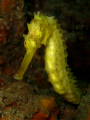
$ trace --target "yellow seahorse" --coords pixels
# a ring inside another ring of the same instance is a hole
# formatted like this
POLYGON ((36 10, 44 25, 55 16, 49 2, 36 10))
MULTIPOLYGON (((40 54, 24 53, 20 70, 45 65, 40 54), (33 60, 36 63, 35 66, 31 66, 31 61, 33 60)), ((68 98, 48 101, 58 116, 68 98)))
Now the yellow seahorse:
POLYGON ((25 40, 24 45, 26 49, 26 53, 22 62, 20 68, 18 72, 14 77, 15 79, 19 80, 23 79, 23 76, 34 54, 37 49, 41 47, 42 43, 43 44, 46 46, 45 55, 45 70, 47 71, 49 80, 53 86, 55 91, 60 94, 64 96, 67 100, 67 101, 71 102, 75 104, 78 104, 80 100, 80 94, 78 89, 74 84, 75 81, 72 76, 69 69, 68 68, 68 64, 67 66, 66 59, 67 55, 65 49, 66 51, 66 47, 64 43, 63 31, 54 18, 55 17, 49 17, 45 15, 42 14, 41 15, 39 11, 37 14, 34 14, 34 18, 31 22, 30 24, 27 24, 28 28, 28 34, 23 36, 25 40))

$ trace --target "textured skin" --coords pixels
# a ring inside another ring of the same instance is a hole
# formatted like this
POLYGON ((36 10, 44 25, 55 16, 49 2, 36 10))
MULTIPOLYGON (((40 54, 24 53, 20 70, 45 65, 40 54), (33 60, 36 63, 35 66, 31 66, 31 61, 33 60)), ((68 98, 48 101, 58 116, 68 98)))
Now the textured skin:
POLYGON ((66 49, 66 47, 64 43, 63 31, 57 23, 57 21, 52 17, 48 17, 39 13, 38 13, 34 15, 34 18, 30 24, 28 24, 28 34, 26 35, 24 35, 25 43, 25 47, 27 51, 25 56, 21 64, 21 66, 18 72, 14 77, 15 79, 20 80, 23 78, 23 75, 31 60, 36 50, 43 44, 46 46, 45 55, 45 70, 47 71, 49 80, 52 84, 54 88, 55 91, 62 95, 70 102, 75 103, 73 104, 78 104, 80 99, 80 94, 77 88, 75 87, 73 78, 71 74, 69 69, 68 68, 68 64, 67 66, 66 59, 67 55, 65 51, 66 49))

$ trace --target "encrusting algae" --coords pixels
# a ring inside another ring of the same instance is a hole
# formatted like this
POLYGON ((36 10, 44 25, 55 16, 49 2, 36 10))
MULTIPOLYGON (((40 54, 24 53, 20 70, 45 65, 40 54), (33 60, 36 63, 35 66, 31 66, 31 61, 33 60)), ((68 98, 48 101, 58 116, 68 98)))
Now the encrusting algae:
POLYGON ((34 14, 34 18, 31 22, 30 24, 27 24, 28 28, 28 34, 23 36, 25 40, 24 45, 26 49, 26 53, 22 62, 20 68, 18 72, 14 77, 14 78, 18 80, 22 80, 23 78, 23 76, 29 64, 30 63, 33 56, 37 49, 41 47, 42 43, 43 44, 46 46, 45 55, 45 70, 47 71, 49 80, 53 86, 55 91, 60 94, 64 96, 67 100, 67 101, 71 102, 75 104, 79 104, 80 98, 80 94, 78 89, 74 84, 75 81, 71 74, 67 64, 66 61, 67 56, 66 51, 66 47, 64 43, 65 41, 63 36, 63 32, 64 32, 58 24, 54 17, 49 17, 45 15, 42 14, 41 15, 39 11, 37 14, 34 14))

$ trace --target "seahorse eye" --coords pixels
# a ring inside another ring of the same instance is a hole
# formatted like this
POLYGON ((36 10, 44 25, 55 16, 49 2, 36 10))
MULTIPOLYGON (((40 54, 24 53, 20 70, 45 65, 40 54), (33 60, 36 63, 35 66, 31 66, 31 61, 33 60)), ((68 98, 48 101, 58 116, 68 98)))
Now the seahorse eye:
POLYGON ((26 45, 26 42, 24 40, 24 45, 26 45))

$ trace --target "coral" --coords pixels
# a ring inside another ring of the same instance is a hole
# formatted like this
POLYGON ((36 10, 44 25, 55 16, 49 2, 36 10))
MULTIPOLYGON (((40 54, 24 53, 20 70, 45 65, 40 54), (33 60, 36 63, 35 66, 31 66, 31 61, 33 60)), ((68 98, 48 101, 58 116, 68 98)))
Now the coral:
MULTIPOLYGON (((5 44, 6 44, 6 40, 8 36, 9 31, 10 29, 8 25, 6 25, 6 22, 2 19, 0 19, 0 45, 5 44)), ((7 23, 8 23, 8 22, 7 21, 7 23)))
POLYGON ((77 88, 75 87, 74 82, 75 82, 74 79, 71 74, 69 69, 67 68, 68 66, 66 62, 66 59, 67 55, 65 49, 66 51, 66 47, 64 43, 65 41, 63 35, 64 31, 61 29, 57 23, 57 21, 52 17, 45 16, 41 14, 38 11, 38 13, 34 15, 34 18, 30 24, 28 24, 28 34, 23 36, 25 40, 24 45, 26 49, 26 53, 22 62, 20 68, 18 72, 14 77, 15 79, 20 80, 22 79, 25 72, 29 64, 30 63, 33 56, 37 49, 41 47, 42 43, 43 44, 46 46, 45 57, 45 68, 48 74, 49 80, 52 84, 54 88, 55 91, 62 95, 70 102, 75 103, 73 104, 78 104, 80 99, 80 94, 77 88))
POLYGON ((90 120, 90 107, 88 111, 88 116, 87 120, 90 120))
POLYGON ((58 107, 57 109, 57 105, 55 101, 54 97, 45 95, 40 95, 34 94, 34 90, 32 86, 28 84, 29 83, 14 81, 16 82, 11 83, 5 87, 6 86, 2 87, 5 89, 0 90, 0 120, 27 120, 25 119, 30 120, 57 120, 57 116, 59 112, 58 107))
POLYGON ((76 120, 90 120, 90 85, 89 83, 87 90, 86 89, 86 94, 82 96, 82 99, 80 101, 80 105, 79 105, 77 110, 76 113, 76 120))
POLYGON ((16 0, 11 1, 13 0, 2 0, 1 5, 1 13, 7 12, 7 13, 12 11, 13 9, 16 5, 16 0))
MULTIPOLYGON (((51 98, 44 98, 40 100, 41 105, 42 103, 42 108, 38 111, 36 107, 35 112, 32 119, 29 120, 56 120, 57 118, 57 114, 58 116, 59 111, 56 105, 55 101, 53 97, 49 97, 51 98), (45 111, 48 111, 48 113, 46 112, 45 114, 45 111)), ((36 103, 37 105, 39 104, 37 103, 36 103)), ((40 104, 39 105, 40 107, 40 104)))
POLYGON ((1 79, 3 75, 7 74, 8 77, 9 74, 13 74, 15 68, 14 67, 12 63, 15 58, 14 57, 15 54, 17 54, 17 52, 14 52, 18 50, 17 45, 18 44, 20 43, 21 39, 23 39, 22 35, 23 35, 25 28, 24 23, 25 25, 25 19, 24 15, 25 13, 23 11, 24 5, 24 1, 22 0, 0 0, 0 79, 1 79))
POLYGON ((2 45, 7 43, 8 42, 12 40, 15 41, 13 40, 21 38, 25 28, 24 27, 24 23, 26 21, 22 18, 24 18, 24 14, 23 9, 24 4, 23 0, 17 0, 19 1, 15 0, 1 0, 0 5, 0 43, 1 47, 2 45))

